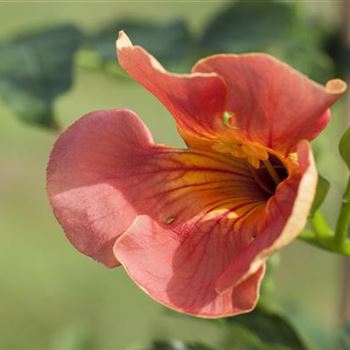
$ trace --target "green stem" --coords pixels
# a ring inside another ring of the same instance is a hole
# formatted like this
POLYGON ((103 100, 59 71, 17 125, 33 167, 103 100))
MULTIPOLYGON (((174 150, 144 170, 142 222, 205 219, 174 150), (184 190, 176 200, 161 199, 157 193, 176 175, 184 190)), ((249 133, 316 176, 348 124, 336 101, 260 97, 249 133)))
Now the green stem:
POLYGON ((331 237, 332 233, 332 231, 328 224, 326 220, 320 211, 317 210, 314 214, 310 221, 314 232, 317 237, 331 237))
POLYGON ((298 238, 318 248, 329 251, 331 250, 332 251, 330 248, 331 243, 328 239, 324 239, 318 238, 316 237, 313 231, 305 229, 299 236, 298 238))
POLYGON ((342 203, 340 211, 337 222, 334 239, 335 243, 338 247, 342 247, 345 243, 347 239, 348 235, 348 232, 350 224, 350 178, 349 176, 348 184, 342 199, 342 203))
POLYGON ((337 246, 334 241, 334 236, 316 236, 314 232, 310 230, 304 230, 299 236, 298 238, 310 244, 326 251, 335 253, 340 254, 344 256, 350 256, 350 240, 346 240, 341 247, 337 246))

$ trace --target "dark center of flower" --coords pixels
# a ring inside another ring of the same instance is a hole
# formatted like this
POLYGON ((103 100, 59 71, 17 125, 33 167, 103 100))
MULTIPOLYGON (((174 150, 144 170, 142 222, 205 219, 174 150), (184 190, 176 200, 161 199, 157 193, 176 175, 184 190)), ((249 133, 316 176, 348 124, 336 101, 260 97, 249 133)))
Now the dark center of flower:
POLYGON ((262 192, 266 195, 266 200, 274 194, 279 183, 286 179, 288 175, 288 171, 280 159, 273 154, 269 154, 267 161, 262 161, 260 167, 256 168, 249 166, 253 177, 258 186, 261 188, 262 192))

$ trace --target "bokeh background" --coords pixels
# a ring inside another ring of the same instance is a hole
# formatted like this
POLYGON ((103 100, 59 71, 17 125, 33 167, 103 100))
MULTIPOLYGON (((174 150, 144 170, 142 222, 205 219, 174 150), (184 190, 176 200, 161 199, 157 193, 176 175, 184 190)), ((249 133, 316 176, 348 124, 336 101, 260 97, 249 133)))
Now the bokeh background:
MULTIPOLYGON (((53 350, 132 349, 145 344, 156 338, 198 340, 213 344, 221 341, 222 335, 218 328, 204 322, 170 315, 133 284, 122 269, 109 270, 80 254, 70 245, 54 218, 49 206, 45 191, 45 170, 50 149, 57 135, 50 130, 22 122, 0 95, 0 350, 53 350)), ((224 13, 231 3, 218 1, 108 2, 14 2, 0 2, 0 40, 5 41, 33 30, 59 24, 74 24, 87 33, 96 33, 103 29, 106 23, 128 19, 165 25, 175 20, 184 20, 194 37, 200 37, 210 21, 219 13, 224 13)), ((329 349, 329 334, 336 328, 340 305, 342 259, 298 241, 281 251, 279 264, 275 271, 275 284, 272 302, 291 318, 297 328, 304 328, 305 337, 317 343, 319 348, 329 349)), ((166 110, 154 97, 134 82, 100 69, 87 68, 80 54, 81 64, 75 64, 73 86, 54 102, 54 114, 61 125, 66 126, 88 111, 118 107, 127 107, 137 112, 151 130, 157 142, 180 146, 182 142, 176 133, 174 123, 166 110)), ((333 223, 346 173, 337 155, 337 142, 346 124, 344 100, 335 107, 331 124, 315 145, 319 168, 322 174, 332 182, 332 189, 322 210, 333 223)), ((340 2, 326 1, 306 1, 298 3, 299 12, 312 29, 315 20, 331 35, 341 27, 340 2)), ((321 74, 314 73, 322 84, 329 75, 339 74, 331 61, 315 52, 311 61, 321 74)), ((291 65, 305 54, 302 48, 296 47, 289 59, 291 65)), ((250 24, 242 20, 239 25, 243 34, 250 24)), ((187 63, 173 68, 184 71, 187 63)), ((250 17, 258 15, 252 10, 250 17)), ((326 51, 329 42, 322 47, 326 51)), ((302 66, 307 70, 310 64, 302 66)), ((176 51, 176 46, 168 49, 176 51)), ((114 47, 112 39, 109 46, 114 47)))

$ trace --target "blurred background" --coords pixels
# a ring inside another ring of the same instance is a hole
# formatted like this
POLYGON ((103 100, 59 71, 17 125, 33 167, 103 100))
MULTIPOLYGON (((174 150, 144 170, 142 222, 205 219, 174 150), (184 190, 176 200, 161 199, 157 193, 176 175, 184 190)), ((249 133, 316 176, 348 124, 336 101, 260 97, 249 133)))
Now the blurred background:
MULTIPOLYGON (((118 107, 127 107, 137 112, 151 130, 157 142, 178 146, 182 144, 169 113, 152 95, 122 74, 114 58, 114 43, 118 29, 124 29, 135 43, 144 44, 168 69, 185 73, 199 57, 216 52, 266 51, 283 59, 321 83, 344 74, 341 42, 341 2, 325 1, 307 1, 288 4, 284 2, 255 2, 235 3, 215 1, 168 2, 68 2, 47 1, 43 2, 0 2, 0 293, 0 350, 87 350, 136 349, 156 339, 178 339, 204 342, 214 345, 222 341, 223 335, 216 326, 190 318, 174 317, 146 296, 127 276, 123 269, 109 270, 80 254, 69 244, 51 212, 45 191, 45 170, 50 150, 57 136, 58 125, 65 127, 88 111, 118 107)), ((341 288, 341 269, 343 259, 319 250, 300 241, 296 241, 280 253, 278 266, 274 268, 275 284, 270 301, 291 318, 296 328, 304 328, 304 336, 317 344, 317 348, 329 349, 331 332, 336 328, 339 315, 341 288)), ((334 109, 331 124, 314 145, 319 170, 333 185, 322 210, 333 223, 346 173, 337 153, 337 143, 346 124, 345 98, 334 109)))

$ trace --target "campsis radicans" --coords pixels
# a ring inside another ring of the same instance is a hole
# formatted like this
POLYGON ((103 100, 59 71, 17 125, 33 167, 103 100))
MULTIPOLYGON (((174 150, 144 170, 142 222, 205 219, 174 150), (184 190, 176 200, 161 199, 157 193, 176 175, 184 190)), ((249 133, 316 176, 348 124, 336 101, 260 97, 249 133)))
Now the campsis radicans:
POLYGON ((259 296, 259 287, 264 274, 266 259, 274 252, 294 239, 306 224, 308 213, 314 197, 317 180, 317 174, 309 142, 324 129, 330 118, 329 108, 346 89, 345 83, 338 79, 329 81, 324 87, 314 82, 285 64, 266 54, 258 53, 236 55, 221 54, 202 59, 193 68, 191 74, 173 74, 168 72, 143 48, 133 45, 125 33, 121 32, 116 46, 119 62, 126 72, 159 99, 174 117, 180 134, 188 147, 184 150, 155 144, 149 131, 137 115, 128 109, 101 110, 87 114, 72 125, 58 138, 50 157, 47 174, 49 199, 55 214, 71 242, 78 250, 110 267, 122 265, 137 285, 158 302, 178 311, 202 317, 220 317, 236 315, 253 309, 259 296))

